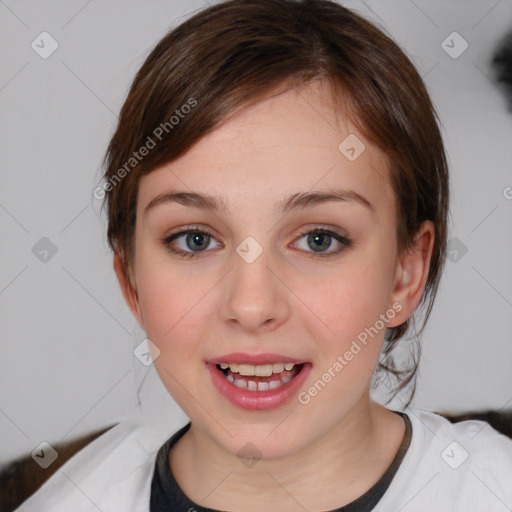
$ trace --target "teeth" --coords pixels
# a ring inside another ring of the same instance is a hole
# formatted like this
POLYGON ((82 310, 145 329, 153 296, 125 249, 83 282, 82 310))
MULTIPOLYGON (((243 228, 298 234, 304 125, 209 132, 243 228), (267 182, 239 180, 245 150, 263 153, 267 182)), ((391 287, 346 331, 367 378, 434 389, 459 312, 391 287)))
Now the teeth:
POLYGON ((293 376, 289 375, 284 378, 283 378, 281 382, 282 384, 286 384, 288 382, 293 378, 291 377, 293 376))
POLYGON ((294 363, 279 363, 259 365, 228 363, 223 362, 219 364, 221 369, 225 369, 229 368, 233 373, 238 373, 245 376, 256 376, 267 377, 272 375, 281 373, 285 370, 288 371, 292 370, 295 365, 294 363))
POLYGON ((243 389, 247 389, 248 385, 246 381, 244 380, 239 379, 235 379, 234 381, 234 385, 238 387, 243 389))
POLYGON ((267 382, 259 382, 258 385, 258 390, 262 391, 266 391, 269 390, 269 383, 267 382))
POLYGON ((250 391, 256 391, 258 388, 257 383, 253 381, 248 381, 247 385, 247 389, 250 391))
POLYGON ((272 375, 273 371, 273 365, 269 364, 265 365, 259 365, 252 367, 254 372, 250 374, 253 375, 264 377, 272 375))
MULTIPOLYGON (((289 373, 280 376, 280 378, 274 380, 257 382, 244 378, 236 378, 237 373, 231 371, 224 375, 227 380, 236 386, 242 389, 246 389, 250 391, 266 391, 275 389, 289 382, 294 377, 289 373)), ((277 365, 277 370, 281 370, 281 371, 277 372, 278 376, 282 372, 281 368, 281 367, 285 368, 285 364, 280 363, 275 365, 260 365, 253 368, 253 373, 258 372, 258 368, 264 368, 267 372, 274 369, 277 365)), ((252 365, 238 365, 240 370, 238 374, 246 376, 249 369, 245 367, 252 365)), ((291 369, 293 368, 294 364, 290 363, 291 369)), ((224 363, 219 366, 223 367, 225 363, 224 363)), ((268 376, 272 375, 271 371, 268 376)), ((225 364, 229 367, 233 366, 225 364)), ((264 373, 262 370, 260 373, 264 373)))
POLYGON ((238 373, 242 375, 249 376, 254 375, 254 366, 246 364, 242 364, 238 365, 238 373))
POLYGON ((285 365, 281 363, 277 363, 279 364, 273 364, 272 367, 272 372, 275 373, 280 373, 284 371, 285 367, 285 365))
POLYGON ((238 387, 242 389, 246 389, 250 391, 265 391, 275 389, 288 382, 291 378, 287 380, 283 379, 283 381, 276 380, 269 382, 259 382, 257 383, 253 381, 247 381, 240 379, 235 379, 233 383, 238 387))

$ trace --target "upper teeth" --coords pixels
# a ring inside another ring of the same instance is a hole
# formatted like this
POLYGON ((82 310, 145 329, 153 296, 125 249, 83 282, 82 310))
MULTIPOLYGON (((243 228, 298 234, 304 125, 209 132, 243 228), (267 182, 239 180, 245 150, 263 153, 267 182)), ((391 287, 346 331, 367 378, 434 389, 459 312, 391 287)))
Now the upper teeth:
POLYGON ((263 377, 272 375, 274 373, 280 373, 285 370, 289 371, 294 367, 295 363, 280 363, 260 365, 255 365, 231 363, 220 363, 220 367, 223 369, 230 368, 233 373, 239 373, 240 375, 251 376, 261 376, 263 377))

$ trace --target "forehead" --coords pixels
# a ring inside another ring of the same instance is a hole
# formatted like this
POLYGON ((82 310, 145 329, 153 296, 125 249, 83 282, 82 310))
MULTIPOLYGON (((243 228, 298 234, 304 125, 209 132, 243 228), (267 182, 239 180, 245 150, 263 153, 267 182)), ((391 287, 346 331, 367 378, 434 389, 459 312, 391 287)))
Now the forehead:
POLYGON ((185 155, 152 171, 141 179, 139 190, 139 206, 144 207, 155 196, 168 189, 190 190, 223 196, 231 203, 251 201, 257 199, 260 207, 266 199, 275 202, 288 193, 337 188, 355 190, 377 206, 393 203, 393 195, 389 185, 386 156, 368 141, 348 119, 336 117, 329 90, 323 83, 312 83, 280 93, 241 110, 211 133, 199 140, 185 155))

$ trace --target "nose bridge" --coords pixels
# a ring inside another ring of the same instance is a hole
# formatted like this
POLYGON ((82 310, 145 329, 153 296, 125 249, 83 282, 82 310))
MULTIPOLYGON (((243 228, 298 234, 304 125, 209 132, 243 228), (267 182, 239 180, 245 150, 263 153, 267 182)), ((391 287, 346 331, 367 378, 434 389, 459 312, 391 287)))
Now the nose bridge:
POLYGON ((289 314, 289 306, 285 289, 269 268, 272 264, 271 251, 258 244, 255 240, 248 236, 236 249, 232 256, 233 268, 229 278, 222 308, 222 312, 225 320, 247 330, 256 330, 260 328, 268 328, 282 324, 287 318, 289 314))

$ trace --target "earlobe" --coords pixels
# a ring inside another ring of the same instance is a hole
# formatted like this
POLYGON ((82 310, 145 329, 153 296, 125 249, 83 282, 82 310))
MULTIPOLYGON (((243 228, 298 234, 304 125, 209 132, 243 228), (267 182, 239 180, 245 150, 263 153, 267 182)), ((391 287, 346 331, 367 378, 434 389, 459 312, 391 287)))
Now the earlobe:
POLYGON ((138 294, 135 285, 134 280, 130 278, 130 276, 122 254, 116 251, 114 254, 113 266, 125 300, 130 310, 135 317, 141 327, 144 328, 144 322, 142 313, 139 302, 138 294))
POLYGON ((399 303, 402 307, 399 314, 396 315, 391 322, 388 322, 388 327, 395 327, 406 321, 412 314, 418 305, 420 301, 424 291, 430 267, 430 262, 432 254, 435 233, 434 224, 430 221, 424 221, 417 232, 415 239, 415 245, 406 251, 399 259, 396 270, 394 287, 391 300, 392 304, 399 303))

